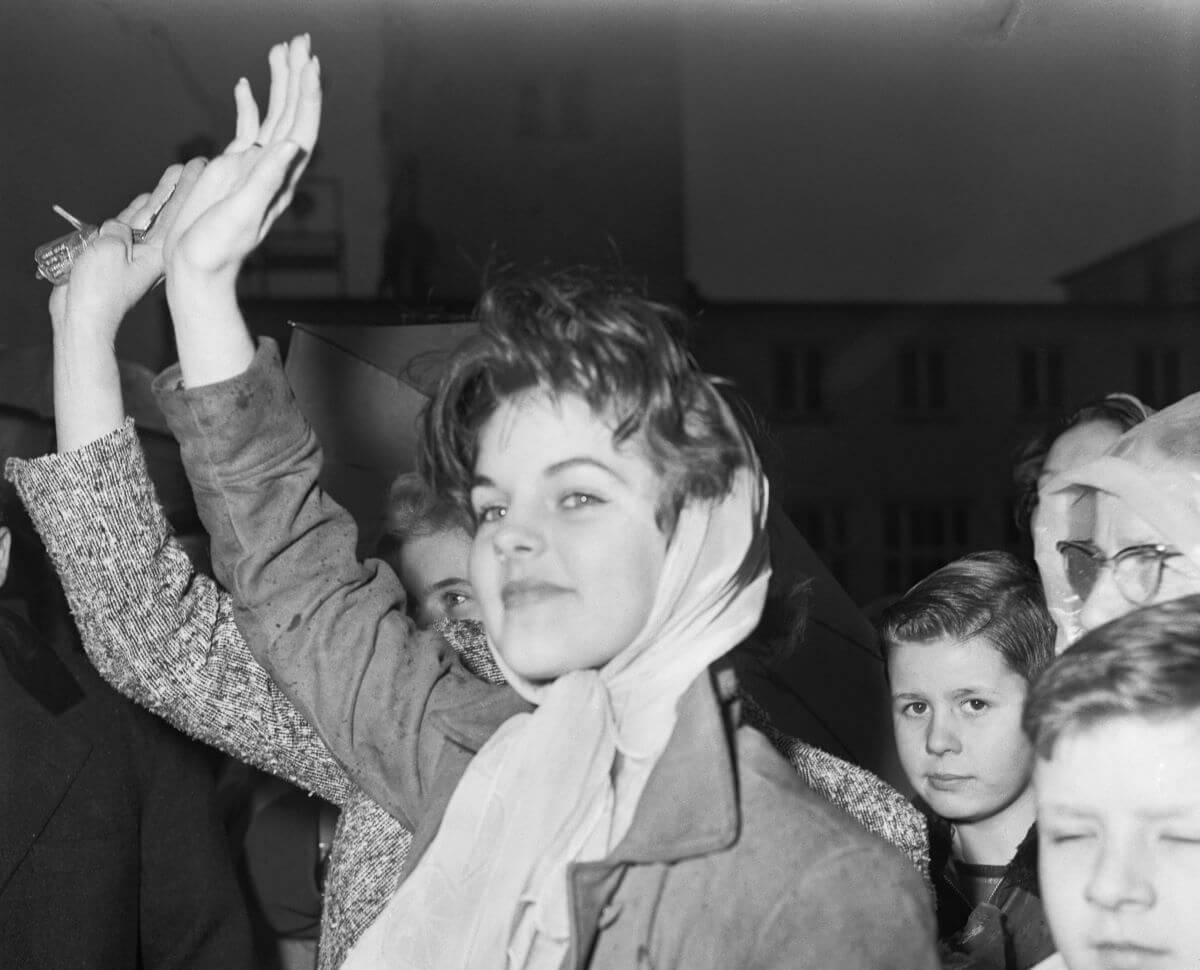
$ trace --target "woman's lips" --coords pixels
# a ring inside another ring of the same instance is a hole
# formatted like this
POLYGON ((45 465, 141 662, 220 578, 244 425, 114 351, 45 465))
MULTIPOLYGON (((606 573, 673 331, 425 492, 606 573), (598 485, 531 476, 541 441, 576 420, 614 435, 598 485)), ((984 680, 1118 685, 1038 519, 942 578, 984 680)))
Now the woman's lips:
POLYGON ((549 582, 530 580, 509 581, 502 587, 501 596, 503 604, 506 609, 518 608, 522 606, 532 605, 566 593, 566 589, 549 582))

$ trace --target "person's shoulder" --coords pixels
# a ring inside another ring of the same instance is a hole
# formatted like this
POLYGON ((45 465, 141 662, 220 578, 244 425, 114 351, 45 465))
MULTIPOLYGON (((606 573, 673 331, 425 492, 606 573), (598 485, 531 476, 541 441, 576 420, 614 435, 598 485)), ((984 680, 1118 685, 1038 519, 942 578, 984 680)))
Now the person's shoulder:
POLYGON ((920 875, 913 864, 892 845, 873 834, 845 811, 807 785, 761 734, 751 731, 738 731, 738 777, 743 818, 742 837, 749 841, 763 841, 772 847, 777 865, 794 873, 818 869, 825 861, 847 854, 872 860, 871 864, 883 867, 884 872, 894 870, 906 878, 911 874, 920 885, 920 875))

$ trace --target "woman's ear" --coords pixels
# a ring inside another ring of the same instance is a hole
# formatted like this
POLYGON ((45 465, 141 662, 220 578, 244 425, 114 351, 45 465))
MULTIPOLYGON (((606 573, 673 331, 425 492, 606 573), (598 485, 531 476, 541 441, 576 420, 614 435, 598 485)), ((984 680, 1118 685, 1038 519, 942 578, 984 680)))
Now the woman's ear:
POLYGON ((12 539, 11 530, 5 526, 0 526, 0 587, 3 587, 7 579, 11 553, 11 543, 12 539))

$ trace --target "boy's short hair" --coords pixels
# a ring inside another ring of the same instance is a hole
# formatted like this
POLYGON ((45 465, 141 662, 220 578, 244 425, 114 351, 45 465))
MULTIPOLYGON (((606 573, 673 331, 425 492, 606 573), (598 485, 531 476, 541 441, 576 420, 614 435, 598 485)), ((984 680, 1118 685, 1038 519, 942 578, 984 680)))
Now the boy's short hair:
POLYGON ((1158 720, 1200 712, 1200 595, 1192 595, 1135 610, 1085 634, 1046 670, 1030 694, 1023 716, 1023 726, 1042 759, 1051 758, 1055 744, 1063 735, 1122 715, 1158 720))
POLYGON ((719 499, 729 492, 735 471, 747 462, 747 444, 738 428, 732 427, 713 383, 701 372, 683 344, 684 317, 676 310, 643 297, 620 280, 585 271, 570 271, 547 276, 513 279, 489 288, 478 305, 480 336, 454 353, 435 394, 424 410, 419 465, 426 480, 435 491, 468 509, 479 430, 504 400, 529 389, 581 396, 596 414, 613 419, 617 444, 637 437, 645 455, 665 481, 659 526, 670 528, 687 498, 719 499))
POLYGON ((938 569, 911 588, 901 599, 884 610, 878 624, 885 653, 899 643, 926 643, 946 637, 960 641, 984 637, 1000 652, 1010 668, 1031 683, 1054 657, 1055 630, 1037 572, 1007 552, 993 551, 969 554, 938 569))

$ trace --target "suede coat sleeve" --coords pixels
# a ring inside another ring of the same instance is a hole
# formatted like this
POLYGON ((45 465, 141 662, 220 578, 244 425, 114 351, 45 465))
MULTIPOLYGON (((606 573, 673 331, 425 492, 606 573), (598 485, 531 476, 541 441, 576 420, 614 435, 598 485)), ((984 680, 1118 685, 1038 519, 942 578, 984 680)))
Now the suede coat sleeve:
POLYGON ((202 520, 212 539, 212 559, 218 579, 233 595, 236 620, 253 654, 316 729, 356 783, 410 828, 416 829, 446 736, 434 726, 440 713, 507 694, 513 714, 527 707, 509 688, 486 684, 466 671, 439 635, 417 631, 404 612, 404 592, 393 573, 376 560, 357 561, 355 522, 317 484, 322 454, 313 432, 297 408, 273 342, 264 339, 249 370, 227 382, 185 390, 173 368, 157 380, 156 392, 182 452, 202 520))

